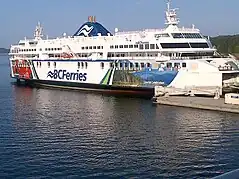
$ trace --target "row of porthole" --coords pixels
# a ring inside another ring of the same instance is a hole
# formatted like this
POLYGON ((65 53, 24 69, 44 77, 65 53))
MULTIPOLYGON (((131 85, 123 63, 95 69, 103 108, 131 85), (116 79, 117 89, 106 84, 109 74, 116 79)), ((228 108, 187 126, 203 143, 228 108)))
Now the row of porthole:
POLYGON ((87 49, 85 50, 92 49, 103 49, 103 46, 88 46, 84 47, 81 47, 82 50, 87 49))
POLYGON ((149 57, 156 57, 159 55, 156 53, 150 54, 152 53, 148 54, 144 52, 141 53, 140 53, 130 54, 132 55, 125 53, 108 53, 108 57, 142 57, 140 56, 144 57, 148 56, 149 57))
POLYGON ((111 49, 126 48, 133 48, 148 49, 159 49, 159 48, 157 44, 141 44, 129 45, 125 44, 127 45, 111 45, 110 48, 111 49))
MULTIPOLYGON (((87 68, 88 67, 88 63, 86 62, 78 62, 77 66, 78 64, 78 68, 81 68, 79 67, 84 68, 84 67, 87 68)), ((37 67, 40 66, 41 68, 41 62, 37 62, 37 67)), ((56 62, 53 62, 53 65, 55 69, 56 67, 56 62)), ((51 64, 49 61, 48 63, 48 67, 49 69, 51 64)))
POLYGON ((25 52, 32 51, 36 51, 36 49, 19 49, 19 52, 25 52))
POLYGON ((37 67, 41 67, 41 62, 37 62, 37 67))
POLYGON ((110 67, 113 67, 115 65, 116 68, 120 67, 119 68, 125 67, 126 68, 130 67, 131 68, 135 67, 138 68, 138 67, 145 68, 146 67, 147 68, 151 67, 151 64, 149 63, 141 63, 137 62, 133 63, 132 62, 130 63, 114 63, 116 64, 111 63, 110 67))
MULTIPOLYGON (((115 63, 111 62, 110 65, 111 69, 112 68, 115 66, 117 68, 124 68, 122 67, 128 68, 128 67, 132 68, 134 67, 139 68, 139 67, 143 68, 147 67, 151 67, 151 64, 149 63, 137 63, 139 62, 131 63, 115 63)), ((88 67, 88 63, 86 62, 78 62, 77 64, 78 68, 86 68, 88 67)), ((105 66, 105 65, 104 61, 103 63, 102 61, 100 65, 103 70, 105 66)), ((37 62, 37 67, 41 67, 41 62, 37 62)), ((56 67, 56 62, 53 62, 53 65, 55 69, 56 67)), ((50 68, 50 62, 48 62, 48 68, 50 68)))
MULTIPOLYGON (((133 67, 140 68, 138 67, 144 68, 146 67, 147 68, 151 67, 151 64, 149 63, 137 63, 139 62, 131 63, 133 62, 129 63, 115 63, 111 62, 110 64, 110 68, 113 68, 115 66, 117 68, 124 68, 122 67, 126 68, 130 67, 128 68, 135 68, 133 67)), ((104 64, 105 63, 101 62, 101 65, 100 65, 103 70, 104 68, 104 64)))
MULTIPOLYGON (((41 62, 38 62, 36 63, 37 67, 41 67, 42 63, 41 65, 41 62)), ((48 62, 48 69, 50 66, 50 62, 48 62)), ((56 62, 55 61, 53 65, 54 65, 55 68, 56 66, 56 62)))
POLYGON ((86 62, 78 62, 78 68, 81 68, 79 67, 83 68, 87 68, 88 67, 88 63, 86 62))

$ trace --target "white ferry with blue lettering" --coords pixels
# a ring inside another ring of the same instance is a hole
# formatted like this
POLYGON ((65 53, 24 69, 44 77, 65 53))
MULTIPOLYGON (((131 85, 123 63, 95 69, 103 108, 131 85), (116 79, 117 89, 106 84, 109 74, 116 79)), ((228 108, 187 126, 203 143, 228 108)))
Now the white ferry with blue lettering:
POLYGON ((227 88, 238 84, 238 64, 235 59, 226 57, 220 57, 208 39, 204 37, 193 24, 191 28, 179 27, 178 25, 179 21, 177 17, 176 9, 170 9, 170 2, 168 0, 166 14, 166 27, 163 29, 148 29, 137 31, 120 32, 116 27, 114 34, 109 31, 92 16, 71 36, 68 36, 64 33, 62 37, 51 39, 43 35, 43 29, 39 23, 36 28, 33 39, 28 39, 20 40, 18 44, 11 46, 10 53, 10 57, 11 77, 20 80, 24 80, 29 84, 63 88, 93 90, 120 93, 147 95, 153 95, 154 90, 154 86, 163 86, 180 88, 184 88, 190 86, 227 88))

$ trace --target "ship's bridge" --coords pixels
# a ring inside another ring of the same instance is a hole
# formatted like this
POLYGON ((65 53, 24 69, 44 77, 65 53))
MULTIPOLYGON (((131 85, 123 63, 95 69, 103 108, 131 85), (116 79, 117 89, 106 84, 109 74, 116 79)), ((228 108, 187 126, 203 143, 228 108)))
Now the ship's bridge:
POLYGON ((96 23, 95 16, 89 16, 88 18, 88 22, 84 23, 76 32, 73 36, 81 36, 85 37, 102 36, 112 36, 112 35, 104 26, 97 22, 96 23))

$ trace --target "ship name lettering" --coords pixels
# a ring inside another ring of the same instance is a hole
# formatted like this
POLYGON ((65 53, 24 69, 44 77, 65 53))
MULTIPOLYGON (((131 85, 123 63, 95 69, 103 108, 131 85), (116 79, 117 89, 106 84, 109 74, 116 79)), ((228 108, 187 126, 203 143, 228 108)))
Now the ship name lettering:
POLYGON ((59 70, 49 71, 47 77, 50 77, 52 79, 69 80, 70 80, 86 81, 87 79, 87 73, 83 73, 79 72, 79 70, 76 71, 78 72, 68 72, 67 70, 63 70, 61 69, 59 70))

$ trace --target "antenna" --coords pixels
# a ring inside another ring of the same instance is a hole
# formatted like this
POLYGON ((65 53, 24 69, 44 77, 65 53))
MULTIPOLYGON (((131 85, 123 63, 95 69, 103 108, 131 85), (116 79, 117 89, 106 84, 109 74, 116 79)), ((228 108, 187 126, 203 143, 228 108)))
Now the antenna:
POLYGON ((171 0, 167 0, 167 9, 165 13, 166 13, 166 23, 164 24, 171 25, 177 25, 179 22, 179 18, 178 20, 176 10, 178 9, 172 9, 170 8, 171 2, 171 0))
POLYGON ((40 22, 38 22, 38 26, 37 24, 34 34, 34 37, 39 40, 39 38, 40 40, 43 35, 42 31, 43 33, 43 27, 42 29, 40 22))
POLYGON ((167 0, 167 10, 169 13, 170 9, 171 0, 167 0))

